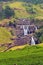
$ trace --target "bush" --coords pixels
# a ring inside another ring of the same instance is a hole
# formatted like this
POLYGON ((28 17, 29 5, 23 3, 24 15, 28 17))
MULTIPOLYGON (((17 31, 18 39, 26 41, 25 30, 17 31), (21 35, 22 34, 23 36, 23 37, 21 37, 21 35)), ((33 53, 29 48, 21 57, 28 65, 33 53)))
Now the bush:
POLYGON ((6 6, 4 10, 5 16, 7 18, 11 18, 9 17, 14 16, 15 13, 14 12, 9 6, 6 6))
POLYGON ((32 8, 26 8, 26 11, 31 14, 36 14, 36 9, 35 9, 31 7, 32 8))
POLYGON ((43 30, 40 31, 35 33, 36 37, 38 38, 41 43, 43 43, 43 30))

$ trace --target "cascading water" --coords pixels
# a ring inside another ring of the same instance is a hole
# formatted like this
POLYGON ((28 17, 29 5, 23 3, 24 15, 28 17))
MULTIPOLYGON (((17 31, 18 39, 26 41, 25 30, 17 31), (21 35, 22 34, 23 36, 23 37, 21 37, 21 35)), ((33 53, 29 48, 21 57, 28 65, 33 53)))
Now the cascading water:
POLYGON ((24 29, 24 35, 27 35, 27 29, 24 29))
POLYGON ((37 32, 37 27, 35 25, 35 29, 37 32))
POLYGON ((35 41, 32 35, 31 40, 31 45, 35 45, 35 41))
POLYGON ((28 26, 26 29, 25 26, 23 26, 24 34, 25 35, 29 34, 28 33, 28 26))

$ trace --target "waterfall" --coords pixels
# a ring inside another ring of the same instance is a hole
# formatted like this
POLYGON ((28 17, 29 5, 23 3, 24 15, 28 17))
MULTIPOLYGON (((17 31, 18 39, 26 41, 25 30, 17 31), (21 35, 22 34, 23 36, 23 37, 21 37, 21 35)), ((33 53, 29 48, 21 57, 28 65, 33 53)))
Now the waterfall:
POLYGON ((28 33, 28 26, 26 29, 24 25, 23 24, 24 35, 27 35, 28 33))
POLYGON ((35 41, 32 35, 31 40, 31 45, 35 45, 35 41))
POLYGON ((37 32, 37 27, 35 25, 35 29, 37 32))
POLYGON ((27 29, 24 29, 24 35, 27 35, 27 29))

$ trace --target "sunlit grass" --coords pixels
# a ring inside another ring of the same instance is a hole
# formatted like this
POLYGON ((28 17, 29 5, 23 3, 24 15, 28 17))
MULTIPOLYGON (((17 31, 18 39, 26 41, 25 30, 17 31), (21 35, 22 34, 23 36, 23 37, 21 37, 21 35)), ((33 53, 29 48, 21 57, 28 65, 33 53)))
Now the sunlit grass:
POLYGON ((11 42, 10 38, 12 37, 11 34, 6 28, 0 27, 0 44, 8 43, 11 42))
POLYGON ((22 6, 23 2, 13 2, 15 3, 11 3, 8 5, 12 8, 17 8, 25 10, 26 9, 22 6))
POLYGON ((26 45, 16 46, 8 50, 13 50, 22 49, 27 46, 29 46, 27 43, 26 45))
POLYGON ((38 16, 34 18, 41 20, 42 18, 43 20, 43 16, 38 16))
POLYGON ((42 47, 43 47, 43 43, 39 43, 41 44, 37 44, 42 47))

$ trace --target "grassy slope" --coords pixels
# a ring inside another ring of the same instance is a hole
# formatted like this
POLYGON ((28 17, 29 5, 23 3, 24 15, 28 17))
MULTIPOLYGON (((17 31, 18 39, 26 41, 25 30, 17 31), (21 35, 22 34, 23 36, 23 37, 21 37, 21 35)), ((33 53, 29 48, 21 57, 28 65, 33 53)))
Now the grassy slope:
POLYGON ((11 42, 10 38, 12 37, 10 33, 6 28, 0 27, 0 43, 2 44, 3 43, 7 43, 11 42))
POLYGON ((25 9, 26 8, 21 5, 25 3, 23 2, 14 2, 12 3, 8 3, 6 4, 12 8, 12 9, 16 8, 21 9, 23 10, 16 10, 15 13, 15 17, 18 17, 25 18, 29 15, 28 14, 25 9))
POLYGON ((0 53, 0 65, 14 65, 16 63, 18 65, 43 65, 43 47, 42 47, 39 45, 35 46, 28 46, 20 50, 11 51, 7 52, 0 53))
MULTIPOLYGON (((27 7, 30 8, 27 6, 22 6, 27 3, 26 2, 14 2, 10 3, 5 4, 5 6, 8 5, 12 8, 15 9, 13 8, 23 9, 21 10, 16 10, 15 13, 15 17, 19 17, 23 18, 34 17, 39 19, 43 19, 43 9, 40 8, 40 4, 36 5, 32 4, 32 7, 35 8, 36 8, 37 12, 35 15, 28 13, 27 13, 25 8, 27 7)), ((43 7, 43 4, 42 5, 43 7)))

